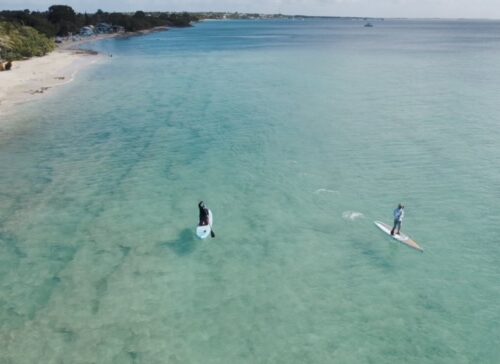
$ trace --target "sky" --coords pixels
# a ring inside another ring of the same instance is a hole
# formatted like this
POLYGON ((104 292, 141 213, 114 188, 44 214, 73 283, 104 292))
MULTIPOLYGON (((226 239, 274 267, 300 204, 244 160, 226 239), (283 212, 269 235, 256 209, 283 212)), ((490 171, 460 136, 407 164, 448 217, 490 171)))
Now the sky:
POLYGON ((35 10, 45 10, 54 3, 69 5, 79 12, 95 12, 98 8, 107 11, 134 11, 138 10, 153 11, 219 11, 263 13, 274 13, 331 16, 392 17, 427 18, 477 18, 500 19, 500 0, 0 0, 0 10, 26 9, 35 10))

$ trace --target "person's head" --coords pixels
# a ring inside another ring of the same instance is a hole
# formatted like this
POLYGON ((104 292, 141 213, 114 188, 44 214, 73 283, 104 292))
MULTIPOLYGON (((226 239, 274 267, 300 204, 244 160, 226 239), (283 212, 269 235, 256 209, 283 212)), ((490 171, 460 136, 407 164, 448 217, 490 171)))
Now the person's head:
POLYGON ((400 203, 399 202, 398 207, 399 209, 403 209, 404 207, 404 205, 400 203))
POLYGON ((200 207, 204 208, 205 206, 203 201, 200 201, 199 203, 199 207, 200 207))

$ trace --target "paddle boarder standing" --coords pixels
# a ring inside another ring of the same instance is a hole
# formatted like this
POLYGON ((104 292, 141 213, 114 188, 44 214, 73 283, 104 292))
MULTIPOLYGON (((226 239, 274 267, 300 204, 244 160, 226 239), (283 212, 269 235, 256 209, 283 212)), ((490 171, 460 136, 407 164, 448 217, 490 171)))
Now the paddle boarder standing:
POLYGON ((397 231, 396 234, 400 235, 400 232, 402 221, 404 217, 404 206, 400 203, 396 209, 394 211, 394 223, 393 227, 391 231, 391 235, 394 235, 394 233, 397 227, 397 231))
POLYGON ((203 201, 200 201, 198 205, 199 209, 199 226, 204 226, 209 224, 209 211, 207 207, 205 206, 203 201))

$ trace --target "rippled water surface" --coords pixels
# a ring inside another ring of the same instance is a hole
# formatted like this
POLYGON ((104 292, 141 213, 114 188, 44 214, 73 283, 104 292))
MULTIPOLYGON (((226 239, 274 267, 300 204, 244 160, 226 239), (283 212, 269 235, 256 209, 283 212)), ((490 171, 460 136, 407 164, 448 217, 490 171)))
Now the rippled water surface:
POLYGON ((497 363, 500 356, 500 210, 500 23, 455 21, 383 21, 364 29, 363 22, 339 20, 290 21, 205 22, 188 29, 176 29, 143 37, 101 42, 91 47, 114 57, 80 74, 75 82, 41 101, 27 106, 0 126, 0 363, 184 363, 497 363), (375 227, 372 220, 390 221, 392 210, 399 201, 407 206, 403 229, 424 247, 423 255, 391 240, 375 227), (196 240, 197 202, 202 199, 213 209, 216 239, 196 240))

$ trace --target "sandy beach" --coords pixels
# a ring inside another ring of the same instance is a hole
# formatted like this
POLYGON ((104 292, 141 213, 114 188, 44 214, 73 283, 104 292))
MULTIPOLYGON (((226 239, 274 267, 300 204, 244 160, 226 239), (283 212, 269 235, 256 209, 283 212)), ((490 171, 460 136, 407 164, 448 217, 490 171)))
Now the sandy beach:
POLYGON ((56 87, 66 84, 72 81, 77 73, 84 68, 105 58, 102 56, 79 50, 74 50, 58 49, 43 57, 36 57, 26 60, 13 62, 12 70, 8 71, 0 72, 0 116, 3 116, 14 111, 16 106, 37 99, 50 92, 56 87))
POLYGON ((122 33, 106 34, 95 36, 69 39, 58 45, 57 49, 46 56, 13 62, 12 70, 0 72, 0 118, 15 111, 15 106, 37 99, 51 92, 57 87, 71 82, 79 71, 95 63, 106 60, 107 56, 94 53, 80 49, 82 45, 101 40, 115 38, 124 38, 145 35, 153 32, 166 31, 168 27, 159 27, 141 31, 122 33))

